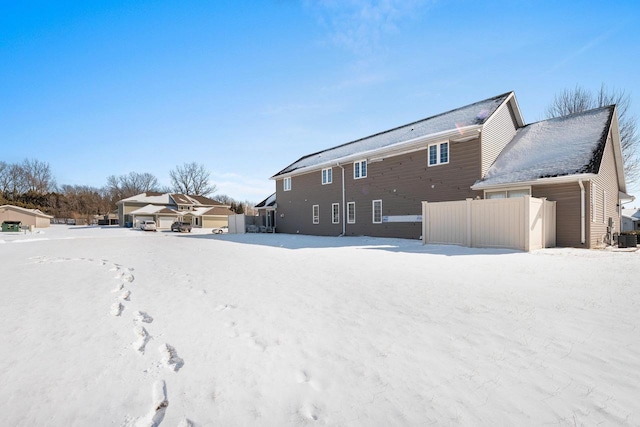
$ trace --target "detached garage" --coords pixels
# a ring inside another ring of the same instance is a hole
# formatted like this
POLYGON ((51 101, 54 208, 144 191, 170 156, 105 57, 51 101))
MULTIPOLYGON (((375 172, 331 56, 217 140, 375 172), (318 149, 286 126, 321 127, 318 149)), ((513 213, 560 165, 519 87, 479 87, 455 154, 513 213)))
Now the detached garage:
POLYGON ((11 205, 2 205, 0 208, 0 223, 6 221, 20 221, 23 226, 32 226, 36 228, 45 228, 50 226, 50 220, 54 217, 49 215, 48 215, 37 209, 29 209, 11 205))

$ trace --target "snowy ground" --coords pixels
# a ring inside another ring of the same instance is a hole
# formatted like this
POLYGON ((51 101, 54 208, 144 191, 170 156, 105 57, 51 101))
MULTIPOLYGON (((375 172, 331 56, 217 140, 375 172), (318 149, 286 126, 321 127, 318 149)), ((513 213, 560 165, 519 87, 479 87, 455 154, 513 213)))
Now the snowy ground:
POLYGON ((117 228, 55 226, 32 234, 0 233, 0 343, 0 425, 5 426, 237 426, 328 425, 332 426, 515 425, 640 425, 640 252, 551 249, 530 253, 422 245, 416 240, 314 237, 273 234, 231 235, 159 233, 117 228))

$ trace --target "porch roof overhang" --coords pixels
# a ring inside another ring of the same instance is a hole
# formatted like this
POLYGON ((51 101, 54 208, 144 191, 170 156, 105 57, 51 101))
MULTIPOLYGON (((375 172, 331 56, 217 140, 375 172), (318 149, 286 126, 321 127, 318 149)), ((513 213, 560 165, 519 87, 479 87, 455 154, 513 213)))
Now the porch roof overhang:
POLYGON ((495 184, 488 184, 481 182, 476 183, 470 187, 473 190, 479 191, 486 190, 496 190, 516 187, 540 185, 557 184, 576 182, 576 183, 582 180, 591 180, 599 175, 592 173, 583 173, 581 174, 576 174, 553 177, 540 178, 533 180, 495 184))

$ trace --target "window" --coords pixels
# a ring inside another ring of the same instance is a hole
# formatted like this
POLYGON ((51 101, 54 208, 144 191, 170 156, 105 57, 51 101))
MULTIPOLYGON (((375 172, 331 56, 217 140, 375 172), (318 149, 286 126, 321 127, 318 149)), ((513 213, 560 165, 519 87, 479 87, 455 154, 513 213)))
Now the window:
POLYGON ((367 162, 366 160, 362 160, 360 161, 354 162, 354 179, 366 178, 367 176, 367 162))
POLYGON ((327 169, 322 169, 322 185, 331 184, 332 182, 332 168, 325 168, 327 169))
POLYGON ((375 223, 382 223, 382 200, 373 200, 372 205, 372 222, 375 223))
POLYGON ((428 165, 433 166, 441 164, 445 164, 449 163, 449 145, 448 141, 443 143, 433 144, 428 146, 428 165))
POLYGON ((501 191, 489 191, 485 192, 485 199, 492 199, 511 198, 522 197, 530 195, 530 189, 526 188, 526 189, 503 190, 501 191))
POLYGON ((286 177, 288 178, 284 178, 283 183, 283 190, 286 191, 290 191, 291 189, 291 177, 286 177))
POLYGON ((333 224, 337 224, 340 223, 339 210, 339 204, 337 203, 333 203, 332 206, 332 222, 333 224))
POLYGON ((355 202, 348 202, 347 205, 347 223, 348 223, 352 224, 356 222, 355 217, 355 202))
POLYGON ((312 216, 313 224, 319 224, 319 205, 313 205, 312 210, 312 216))

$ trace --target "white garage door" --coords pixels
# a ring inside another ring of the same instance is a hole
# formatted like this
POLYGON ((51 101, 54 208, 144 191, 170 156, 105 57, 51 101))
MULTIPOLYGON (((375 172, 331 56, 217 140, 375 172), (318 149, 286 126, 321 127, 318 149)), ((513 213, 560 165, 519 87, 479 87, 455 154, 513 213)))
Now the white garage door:
POLYGON ((175 217, 159 217, 159 221, 158 228, 163 229, 169 229, 174 221, 175 217))

